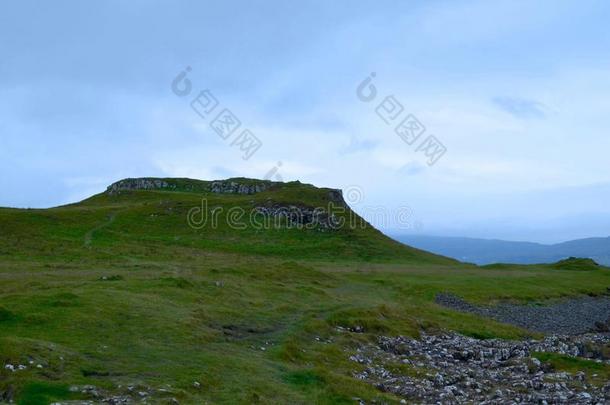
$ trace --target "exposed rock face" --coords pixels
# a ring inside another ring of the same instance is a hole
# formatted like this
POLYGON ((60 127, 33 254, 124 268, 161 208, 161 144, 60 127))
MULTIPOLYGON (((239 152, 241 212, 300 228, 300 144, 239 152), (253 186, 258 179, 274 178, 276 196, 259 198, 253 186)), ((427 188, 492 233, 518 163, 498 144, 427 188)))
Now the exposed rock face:
POLYGON ((231 194, 253 194, 267 190, 271 186, 270 182, 251 184, 245 184, 233 181, 214 181, 210 186, 210 191, 214 193, 231 194))
POLYGON ((573 298, 546 306, 520 305, 505 303, 494 306, 475 306, 451 294, 438 294, 435 301, 444 306, 457 310, 493 318, 501 322, 512 324, 531 330, 545 333, 568 334, 576 334, 597 331, 604 331, 610 319, 610 296, 573 298))
MULTIPOLYGON (((198 191, 205 192, 206 190, 212 193, 225 194, 229 194, 250 195, 266 191, 275 186, 281 186, 282 183, 267 181, 241 181, 238 179, 230 180, 214 181, 206 185, 207 182, 196 182, 201 184, 181 186, 188 191, 198 191)), ((176 190, 177 186, 174 182, 156 178, 129 178, 114 183, 107 188, 107 193, 112 194, 118 194, 122 191, 147 190, 176 190)), ((342 191, 335 189, 328 190, 328 200, 340 206, 347 206, 343 198, 342 191)))
POLYGON ((175 188, 175 185, 170 184, 164 180, 152 178, 136 178, 132 179, 125 179, 112 184, 107 189, 108 194, 117 194, 122 191, 143 190, 166 189, 171 189, 175 188))
POLYGON ((343 193, 342 190, 336 189, 331 189, 329 192, 329 200, 332 202, 337 204, 341 206, 347 206, 343 197, 343 193))
POLYGON ((283 227, 297 229, 307 229, 330 230, 336 229, 341 225, 339 221, 332 213, 321 207, 316 208, 305 206, 270 204, 267 206, 259 206, 255 208, 256 214, 261 215, 266 223, 267 227, 283 227))
POLYGON ((371 344, 361 347, 350 359, 365 366, 363 371, 356 373, 356 377, 375 385, 381 390, 391 392, 404 398, 410 403, 431 403, 448 404, 477 403, 494 404, 600 404, 610 402, 610 381, 603 386, 593 384, 583 372, 572 374, 556 371, 530 354, 537 352, 551 352, 569 356, 593 358, 598 362, 610 364, 603 354, 603 348, 610 344, 610 337, 606 335, 550 336, 543 340, 509 341, 496 339, 480 340, 452 333, 435 336, 423 334, 420 340, 404 337, 380 337, 376 345, 371 344), (399 370, 409 369, 408 373, 399 370))
MULTIPOLYGON (((135 178, 131 179, 125 179, 117 182, 108 187, 107 192, 110 194, 117 194, 123 191, 146 190, 174 190, 178 187, 173 183, 162 179, 152 178, 135 178)), ((267 190, 273 184, 270 182, 261 182, 253 184, 247 184, 238 181, 229 180, 225 181, 215 181, 211 183, 207 189, 212 193, 233 194, 253 194, 267 190)), ((187 185, 186 190, 194 190, 199 189, 200 185, 194 188, 187 185)), ((200 190, 205 191, 205 188, 200 190)))

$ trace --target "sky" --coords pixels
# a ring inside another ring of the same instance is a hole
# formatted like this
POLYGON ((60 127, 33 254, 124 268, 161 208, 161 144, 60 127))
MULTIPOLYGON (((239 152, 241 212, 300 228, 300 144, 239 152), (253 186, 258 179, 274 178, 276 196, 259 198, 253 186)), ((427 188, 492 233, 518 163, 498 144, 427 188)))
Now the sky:
POLYGON ((17 0, 0 2, 0 206, 42 208, 78 201, 104 190, 111 183, 125 177, 188 177, 209 180, 240 176, 302 182, 343 189, 349 205, 386 232, 479 237, 549 242, 595 236, 610 236, 610 124, 610 2, 587 0, 492 1, 305 1, 68 1, 40 2, 17 0), (216 115, 226 108, 242 123, 226 140, 210 126, 216 115), (407 117, 414 117, 425 130, 411 145, 394 130, 407 117), (191 104, 205 90, 219 103, 209 116, 197 115, 191 104), (261 143, 248 159, 236 141, 245 128, 261 143), (185 72, 191 91, 177 76, 185 72))

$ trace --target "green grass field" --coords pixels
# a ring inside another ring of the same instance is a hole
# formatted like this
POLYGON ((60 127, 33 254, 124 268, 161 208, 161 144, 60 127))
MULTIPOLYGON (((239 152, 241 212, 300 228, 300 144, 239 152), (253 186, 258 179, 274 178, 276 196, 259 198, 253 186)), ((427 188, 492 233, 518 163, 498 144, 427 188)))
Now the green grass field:
POLYGON ((328 231, 289 229, 230 229, 221 213, 217 228, 194 229, 187 224, 187 212, 206 198, 210 207, 243 207, 245 211, 268 201, 326 207, 328 191, 293 182, 255 195, 223 195, 207 193, 204 186, 189 189, 189 181, 182 179, 174 191, 130 191, 115 195, 101 194, 77 204, 45 210, 0 209, 0 396, 22 404, 46 404, 60 399, 82 399, 84 394, 69 392, 72 385, 94 385, 109 392, 123 393, 129 385, 151 393, 148 403, 169 403, 171 397, 185 404, 220 403, 354 403, 353 397, 392 403, 399 400, 351 377, 358 366, 348 358, 358 345, 381 334, 417 335, 420 330, 452 329, 470 336, 516 338, 529 334, 523 330, 441 307, 433 303, 436 292, 447 291, 481 304, 501 300, 530 301, 605 292, 610 283, 610 272, 606 268, 562 266, 500 266, 476 267, 400 245, 369 226, 328 231), (4 364, 24 364, 28 368, 12 372, 4 368, 4 364), (342 332, 338 327, 361 327, 365 333, 342 332))

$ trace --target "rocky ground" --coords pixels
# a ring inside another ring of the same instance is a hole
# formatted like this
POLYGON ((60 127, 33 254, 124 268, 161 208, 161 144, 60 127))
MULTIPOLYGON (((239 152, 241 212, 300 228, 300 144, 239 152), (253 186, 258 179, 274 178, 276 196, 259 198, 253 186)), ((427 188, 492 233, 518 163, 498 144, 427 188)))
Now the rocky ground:
POLYGON ((596 362, 610 364, 608 357, 610 338, 609 334, 592 334, 577 336, 550 336, 542 340, 511 341, 499 340, 480 340, 452 333, 435 336, 423 334, 420 339, 380 337, 377 344, 362 347, 350 359, 364 366, 364 370, 354 374, 358 378, 375 385, 381 390, 393 393, 403 398, 403 403, 448 404, 475 403, 486 404, 600 404, 610 403, 610 382, 591 381, 599 377, 594 374, 588 375, 581 371, 574 374, 556 371, 532 355, 537 352, 553 353, 590 359, 596 362))
POLYGON ((519 305, 504 303, 494 306, 476 306, 450 294, 437 294, 436 303, 456 310, 493 318, 501 322, 516 325, 532 331, 554 334, 580 334, 590 332, 608 332, 610 324, 610 296, 592 297, 585 297, 563 300, 554 304, 541 306, 533 305, 519 305))

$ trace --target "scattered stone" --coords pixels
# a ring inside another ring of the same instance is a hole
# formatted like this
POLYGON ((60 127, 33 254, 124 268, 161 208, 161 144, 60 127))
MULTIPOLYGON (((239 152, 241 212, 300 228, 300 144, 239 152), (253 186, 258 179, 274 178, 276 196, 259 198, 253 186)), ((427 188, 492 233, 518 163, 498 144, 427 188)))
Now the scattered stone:
POLYGON ((455 333, 447 333, 436 336, 424 334, 418 339, 403 337, 378 337, 378 343, 363 346, 349 359, 364 366, 364 370, 355 374, 356 378, 371 383, 381 390, 400 396, 408 403, 431 403, 452 404, 473 403, 502 404, 506 403, 543 404, 567 403, 574 404, 598 404, 610 402, 610 381, 603 386, 586 385, 584 372, 573 374, 551 370, 531 354, 537 352, 549 352, 569 356, 582 357, 610 364, 601 349, 610 345, 610 334, 591 334, 576 336, 549 336, 542 340, 509 341, 497 339, 481 340, 468 337, 455 333), (390 365, 400 363, 413 365, 413 373, 403 375, 390 365))
MULTIPOLYGON (((84 385, 82 386, 74 385, 69 387, 70 392, 83 394, 94 400, 63 401, 57 404, 66 405, 76 404, 80 405, 97 404, 122 405, 137 403, 147 403, 150 393, 143 390, 136 392, 140 399, 135 399, 130 395, 123 395, 109 392, 93 385, 84 385)), ((134 391, 135 387, 133 386, 128 386, 127 389, 130 393, 134 391)))

